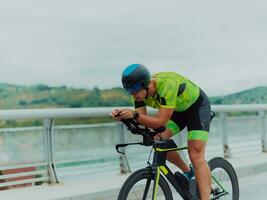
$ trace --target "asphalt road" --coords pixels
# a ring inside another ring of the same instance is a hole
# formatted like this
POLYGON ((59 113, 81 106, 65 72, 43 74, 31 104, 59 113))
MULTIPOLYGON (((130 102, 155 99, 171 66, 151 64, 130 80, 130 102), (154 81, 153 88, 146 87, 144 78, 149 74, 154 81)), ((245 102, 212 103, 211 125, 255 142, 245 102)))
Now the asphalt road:
POLYGON ((240 190, 240 200, 254 200, 252 199, 259 200, 266 200, 267 198, 267 173, 262 173, 257 175, 243 178, 239 180, 240 190))

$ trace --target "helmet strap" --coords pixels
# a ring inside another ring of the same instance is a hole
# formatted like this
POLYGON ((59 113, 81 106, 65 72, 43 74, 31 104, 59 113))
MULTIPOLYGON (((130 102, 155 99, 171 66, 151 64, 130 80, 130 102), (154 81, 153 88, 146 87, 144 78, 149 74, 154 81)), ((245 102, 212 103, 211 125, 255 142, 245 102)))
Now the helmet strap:
POLYGON ((147 87, 143 89, 147 90, 146 91, 146 94, 145 99, 147 99, 148 95, 149 88, 147 87))

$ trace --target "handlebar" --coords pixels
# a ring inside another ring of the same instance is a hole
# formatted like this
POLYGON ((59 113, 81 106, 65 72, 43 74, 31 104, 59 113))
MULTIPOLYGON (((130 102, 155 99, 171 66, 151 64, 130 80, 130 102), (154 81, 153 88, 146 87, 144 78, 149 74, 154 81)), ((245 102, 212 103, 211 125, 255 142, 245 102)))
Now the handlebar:
POLYGON ((154 136, 166 130, 164 126, 160 126, 159 128, 155 129, 148 128, 141 125, 134 119, 124 119, 123 118, 122 123, 126 125, 127 129, 132 133, 134 134, 141 135, 143 138, 143 142, 131 143, 121 144, 117 144, 116 147, 117 152, 120 153, 125 154, 119 150, 120 147, 125 147, 131 145, 138 145, 151 146, 156 143, 160 143, 164 141, 154 141, 154 136))
POLYGON ((123 119, 122 122, 123 123, 125 124, 128 130, 134 134, 136 134, 144 136, 148 136, 153 137, 159 133, 164 132, 166 128, 164 127, 166 126, 161 126, 155 129, 152 129, 141 125, 134 119, 123 119))

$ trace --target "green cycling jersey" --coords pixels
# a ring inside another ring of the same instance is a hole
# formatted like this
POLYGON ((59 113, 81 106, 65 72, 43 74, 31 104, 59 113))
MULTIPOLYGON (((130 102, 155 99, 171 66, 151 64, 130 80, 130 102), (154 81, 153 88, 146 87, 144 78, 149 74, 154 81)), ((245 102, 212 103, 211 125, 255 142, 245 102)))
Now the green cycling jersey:
POLYGON ((157 109, 162 108, 172 108, 178 112, 182 112, 188 109, 191 105, 195 103, 198 98, 200 94, 200 88, 182 75, 172 72, 160 72, 152 76, 156 83, 156 95, 145 99, 144 102, 136 102, 132 96, 134 102, 135 108, 146 106, 146 105, 157 109))

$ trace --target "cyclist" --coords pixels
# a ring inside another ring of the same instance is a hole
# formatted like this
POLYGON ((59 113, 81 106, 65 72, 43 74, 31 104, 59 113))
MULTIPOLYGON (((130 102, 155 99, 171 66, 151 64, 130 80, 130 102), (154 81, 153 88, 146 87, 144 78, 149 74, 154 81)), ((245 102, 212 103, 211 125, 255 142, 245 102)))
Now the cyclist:
MULTIPOLYGON (((120 120, 130 118, 134 118, 142 125, 153 128, 157 128, 160 126, 166 126, 166 130, 154 138, 157 139, 166 139, 172 137, 186 127, 188 130, 188 150, 190 159, 194 168, 194 173, 198 186, 200 192, 201 200, 209 199, 211 190, 211 176, 209 168, 205 160, 205 149, 208 136, 210 121, 210 104, 207 96, 199 87, 186 78, 174 72, 162 72, 155 74, 151 77, 147 68, 141 64, 133 64, 126 67, 122 75, 122 82, 123 86, 131 96, 134 104, 135 110, 127 109, 115 109, 111 114, 115 120, 120 120), (151 116, 147 115, 146 105, 158 109, 157 115, 151 116)), ((167 160, 171 162, 181 169, 188 178, 192 175, 192 171, 181 158, 178 152, 173 151, 167 153, 167 160)))

